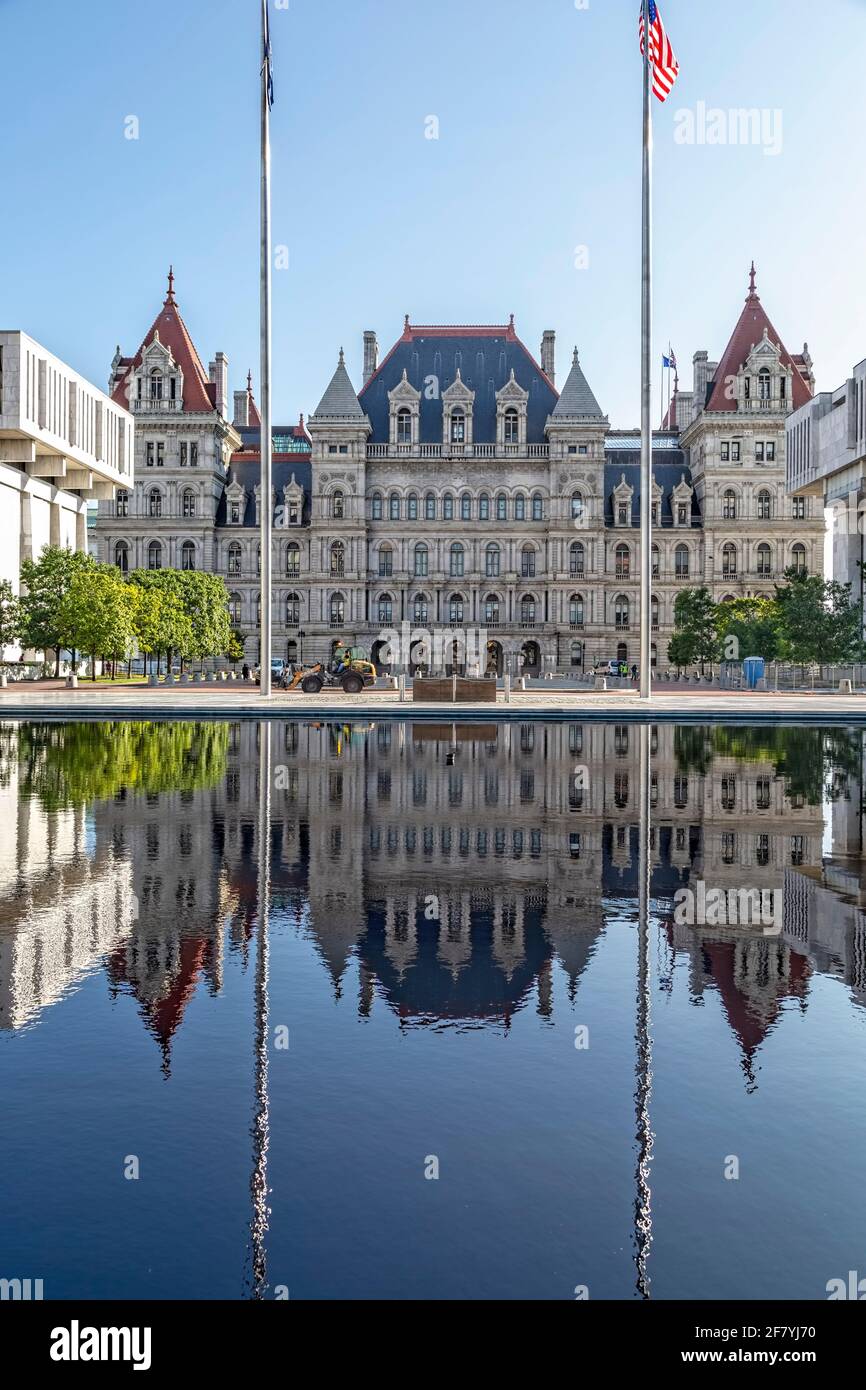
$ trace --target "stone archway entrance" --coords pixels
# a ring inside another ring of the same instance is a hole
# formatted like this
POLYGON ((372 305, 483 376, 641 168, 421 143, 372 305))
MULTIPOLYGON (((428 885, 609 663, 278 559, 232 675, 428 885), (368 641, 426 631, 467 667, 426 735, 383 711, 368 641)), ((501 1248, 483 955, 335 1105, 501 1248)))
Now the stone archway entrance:
POLYGON ((537 676, 541 674, 542 666, 542 660, 539 644, 535 641, 524 642, 521 652, 521 674, 527 676, 537 676))
POLYGON ((489 641, 487 644, 487 652, 486 669, 485 674, 494 674, 498 677, 503 677, 505 668, 505 657, 503 648, 501 643, 497 641, 489 641))

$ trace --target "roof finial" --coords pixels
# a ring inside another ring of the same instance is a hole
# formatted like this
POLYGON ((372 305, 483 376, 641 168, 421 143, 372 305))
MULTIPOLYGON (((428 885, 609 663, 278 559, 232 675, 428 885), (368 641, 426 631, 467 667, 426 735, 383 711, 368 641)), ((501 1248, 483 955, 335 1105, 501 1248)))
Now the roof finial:
POLYGON ((247 392, 250 397, 253 393, 251 368, 248 372, 247 383, 247 392))
POLYGON ((168 291, 166 300, 166 304, 175 304, 176 302, 174 294, 174 284, 173 265, 170 265, 168 276, 168 291))
POLYGON ((750 276, 750 283, 749 298, 753 299, 758 297, 756 291, 756 270, 754 260, 753 260, 751 265, 750 276))
POLYGON ((511 313, 510 316, 509 327, 513 332, 515 325, 514 321, 515 317, 514 313, 511 313))
POLYGON ((344 350, 342 346, 341 346, 339 354, 339 366, 344 366, 345 364, 344 350))
POLYGON ((404 317, 404 334, 408 334, 410 326, 410 316, 407 312, 404 317))
POLYGON ((579 366, 579 353, 578 348, 575 344, 573 356, 573 366, 579 366))

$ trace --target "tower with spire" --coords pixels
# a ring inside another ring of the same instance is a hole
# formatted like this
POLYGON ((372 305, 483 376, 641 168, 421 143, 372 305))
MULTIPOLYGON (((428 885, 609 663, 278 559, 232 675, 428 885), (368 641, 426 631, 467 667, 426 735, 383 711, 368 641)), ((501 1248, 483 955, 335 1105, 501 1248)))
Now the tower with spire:
POLYGON ((676 423, 687 458, 704 529, 690 582, 707 585, 715 601, 752 595, 770 595, 791 567, 817 575, 823 572, 824 519, 813 499, 799 500, 788 497, 785 486, 786 418, 811 398, 815 382, 808 350, 792 355, 770 319, 759 295, 755 261, 749 268, 746 300, 720 361, 712 363, 706 350, 694 354, 694 388, 675 393, 676 423))

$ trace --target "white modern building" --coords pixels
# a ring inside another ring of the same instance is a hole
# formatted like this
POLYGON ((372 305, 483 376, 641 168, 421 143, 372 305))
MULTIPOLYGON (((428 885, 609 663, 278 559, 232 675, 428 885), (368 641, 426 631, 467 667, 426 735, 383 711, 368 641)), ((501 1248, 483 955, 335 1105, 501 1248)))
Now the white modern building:
POLYGON ((866 363, 866 359, 854 367, 852 376, 835 391, 817 394, 787 419, 787 490, 794 498, 821 499, 811 505, 822 505, 832 514, 832 578, 839 582, 852 584, 852 595, 864 597, 860 566, 865 559, 863 533, 866 528, 866 363))
POLYGON ((22 331, 0 330, 0 579, 9 579, 18 593, 20 567, 23 560, 38 557, 44 546, 51 544, 86 552, 88 500, 112 500, 118 487, 130 487, 134 460, 134 421, 129 412, 22 331))

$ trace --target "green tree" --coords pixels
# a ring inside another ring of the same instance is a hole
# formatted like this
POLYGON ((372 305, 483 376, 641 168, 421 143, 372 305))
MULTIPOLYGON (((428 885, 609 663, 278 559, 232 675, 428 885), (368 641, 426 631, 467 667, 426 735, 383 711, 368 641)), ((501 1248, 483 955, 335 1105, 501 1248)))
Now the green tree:
POLYGON ((790 570, 786 571, 786 584, 776 588, 776 601, 779 613, 780 656, 798 664, 827 665, 860 659, 863 653, 862 614, 860 607, 851 597, 851 586, 790 570))
POLYGON ((59 677, 61 650, 70 649, 74 657, 72 635, 63 626, 64 616, 69 617, 69 609, 64 609, 63 601, 75 575, 94 567, 96 563, 89 555, 55 546, 45 546, 37 560, 25 560, 21 566, 21 630, 19 636, 25 647, 44 652, 51 648, 55 654, 55 675, 59 677))
POLYGON ((684 589, 677 597, 674 609, 675 630, 669 646, 669 657, 676 665, 699 664, 702 670, 706 664, 717 660, 720 654, 720 645, 717 627, 717 607, 706 587, 684 589))
POLYGON ((150 655, 156 654, 159 669, 159 655, 165 652, 169 671, 174 653, 188 655, 194 644, 192 624, 185 605, 181 572, 174 570, 136 570, 130 576, 130 581, 149 594, 157 594, 159 600, 157 604, 149 603, 143 617, 139 604, 135 624, 135 634, 142 651, 150 655))
POLYGON ((229 640, 223 654, 233 666, 244 659, 245 649, 242 635, 236 630, 231 630, 229 640))
POLYGON ((743 597, 720 603, 717 607, 717 630, 724 659, 739 660, 749 656, 763 656, 767 661, 776 659, 780 645, 780 615, 777 600, 764 597, 743 597))
POLYGON ((190 627, 190 643, 182 652, 182 656, 201 661, 209 657, 224 654, 231 641, 232 633, 228 610, 229 594, 224 581, 220 576, 196 571, 178 573, 179 592, 190 627))
POLYGON ((134 603, 129 593, 129 587, 117 569, 113 565, 99 564, 75 573, 62 599, 58 617, 72 647, 90 656, 92 664, 92 678, 95 683, 97 657, 125 655, 134 641, 134 603))
POLYGON ((16 641, 20 635, 21 621, 21 612, 19 600, 14 593, 11 582, 3 579, 0 583, 0 663, 5 659, 5 649, 16 641))

